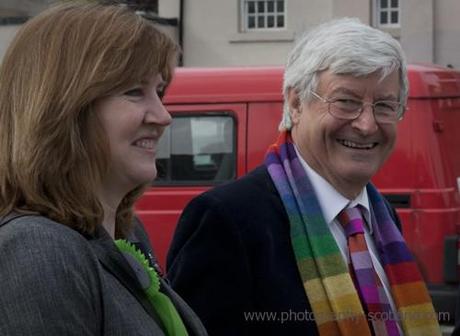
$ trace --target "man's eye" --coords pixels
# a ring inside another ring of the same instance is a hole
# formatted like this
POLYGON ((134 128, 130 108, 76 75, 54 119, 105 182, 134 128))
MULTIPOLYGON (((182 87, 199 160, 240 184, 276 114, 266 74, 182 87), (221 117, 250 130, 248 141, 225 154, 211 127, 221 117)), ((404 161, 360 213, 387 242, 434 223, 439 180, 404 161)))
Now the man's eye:
POLYGON ((361 106, 361 102, 352 99, 342 98, 338 98, 340 99, 336 99, 334 103, 337 107, 348 110, 352 110, 359 109, 361 106))
POLYGON ((375 103, 375 109, 382 112, 396 112, 399 108, 399 102, 391 101, 382 101, 375 103))
POLYGON ((143 95, 143 90, 140 88, 134 88, 129 90, 125 92, 124 91, 124 95, 134 97, 139 97, 143 95))

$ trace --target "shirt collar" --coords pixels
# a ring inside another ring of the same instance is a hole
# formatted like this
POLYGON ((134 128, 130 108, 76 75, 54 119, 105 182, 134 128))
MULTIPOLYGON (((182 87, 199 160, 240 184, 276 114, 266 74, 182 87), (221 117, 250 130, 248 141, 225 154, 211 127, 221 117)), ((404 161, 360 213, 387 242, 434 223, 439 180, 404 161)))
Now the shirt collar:
POLYGON ((368 226, 370 232, 372 235, 372 227, 370 219, 370 210, 367 192, 365 186, 360 193, 355 199, 351 200, 348 199, 341 194, 327 181, 307 164, 298 151, 296 146, 294 145, 297 155, 312 185, 323 214, 326 223, 330 226, 339 213, 345 208, 352 207, 360 205, 364 208, 363 215, 368 226))

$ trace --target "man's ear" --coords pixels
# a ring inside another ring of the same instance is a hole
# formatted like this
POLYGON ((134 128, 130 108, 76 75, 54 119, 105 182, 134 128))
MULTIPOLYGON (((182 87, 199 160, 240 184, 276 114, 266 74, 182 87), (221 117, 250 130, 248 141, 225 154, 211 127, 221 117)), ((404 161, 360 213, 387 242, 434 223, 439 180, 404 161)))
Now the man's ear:
POLYGON ((300 98, 297 92, 294 88, 290 87, 288 91, 288 103, 291 120, 293 124, 297 124, 300 118, 301 112, 301 103, 300 98))

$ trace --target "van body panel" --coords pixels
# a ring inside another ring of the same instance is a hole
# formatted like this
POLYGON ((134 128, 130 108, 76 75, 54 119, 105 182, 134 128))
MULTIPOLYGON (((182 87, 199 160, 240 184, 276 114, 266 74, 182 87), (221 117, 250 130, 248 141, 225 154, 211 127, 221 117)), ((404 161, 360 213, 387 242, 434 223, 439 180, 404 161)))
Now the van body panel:
POLYGON ((398 138, 393 153, 378 173, 374 176, 373 181, 384 195, 399 194, 408 195, 409 209, 397 209, 403 225, 403 234, 420 267, 426 281, 435 284, 444 284, 444 237, 457 235, 460 215, 460 203, 457 180, 460 175, 459 156, 455 150, 460 147, 460 77, 458 72, 439 67, 419 66, 409 67, 410 92, 408 102, 408 109, 403 119, 398 126, 398 138))
POLYGON ((280 111, 282 111, 282 103, 278 101, 271 102, 251 103, 248 108, 248 130, 258 129, 258 132, 248 132, 248 145, 247 149, 248 161, 248 172, 263 163, 264 158, 269 145, 276 141, 278 133, 278 125, 280 121, 280 111))
POLYGON ((208 189, 210 187, 189 187, 173 188, 176 190, 171 190, 171 188, 158 186, 145 192, 143 196, 136 204, 136 213, 144 223, 147 233, 154 248, 156 257, 160 265, 164 267, 166 258, 166 254, 173 236, 177 221, 183 209, 191 199, 208 189), (153 210, 152 204, 156 204, 153 210))
POLYGON ((258 67, 256 68, 181 68, 176 71, 174 79, 167 91, 164 100, 165 104, 203 103, 240 102, 246 103, 250 102, 273 101, 282 101, 282 87, 283 69, 280 67, 258 67))
POLYGON ((413 254, 419 265, 424 278, 428 283, 439 284, 444 283, 443 266, 444 268, 444 237, 455 235, 457 229, 456 224, 458 217, 459 208, 452 208, 450 209, 429 209, 423 210, 419 209, 411 211, 410 218, 404 219, 403 226, 404 236, 413 254))
POLYGON ((409 88, 409 98, 430 98, 453 97, 458 97, 460 90, 460 72, 447 68, 442 67, 438 65, 428 64, 413 64, 408 66, 408 76, 410 85, 409 88))

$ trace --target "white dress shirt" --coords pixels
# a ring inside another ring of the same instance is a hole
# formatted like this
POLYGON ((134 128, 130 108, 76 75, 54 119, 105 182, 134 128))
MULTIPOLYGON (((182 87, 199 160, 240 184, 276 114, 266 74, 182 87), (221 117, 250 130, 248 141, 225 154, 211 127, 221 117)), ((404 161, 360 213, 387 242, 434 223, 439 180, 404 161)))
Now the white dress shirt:
POLYGON ((311 168, 301 156, 296 147, 294 146, 298 157, 312 185, 323 214, 325 220, 336 242, 347 265, 349 264, 349 251, 347 243, 347 238, 342 225, 338 222, 337 217, 343 209, 360 205, 365 209, 362 211, 364 219, 364 235, 371 257, 374 268, 381 281, 384 289, 389 299, 391 308, 395 315, 397 311, 392 297, 388 279, 381 264, 377 250, 373 240, 372 231, 372 225, 375 225, 375 219, 371 218, 371 214, 367 192, 365 187, 355 199, 349 200, 342 195, 328 182, 321 176, 311 168))

